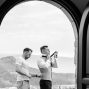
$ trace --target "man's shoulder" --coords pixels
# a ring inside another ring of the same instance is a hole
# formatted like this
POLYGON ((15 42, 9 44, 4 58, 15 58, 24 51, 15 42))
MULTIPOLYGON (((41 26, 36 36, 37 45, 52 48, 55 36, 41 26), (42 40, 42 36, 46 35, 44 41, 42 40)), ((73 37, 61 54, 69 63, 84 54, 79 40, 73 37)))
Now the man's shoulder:
POLYGON ((43 58, 41 57, 39 57, 38 61, 43 61, 43 58))
POLYGON ((37 61, 38 64, 42 62, 43 62, 43 58, 41 56, 37 61))
POLYGON ((20 63, 24 62, 24 59, 20 56, 21 57, 16 57, 16 63, 20 63))
POLYGON ((23 57, 21 56, 15 56, 16 59, 23 59, 23 57))

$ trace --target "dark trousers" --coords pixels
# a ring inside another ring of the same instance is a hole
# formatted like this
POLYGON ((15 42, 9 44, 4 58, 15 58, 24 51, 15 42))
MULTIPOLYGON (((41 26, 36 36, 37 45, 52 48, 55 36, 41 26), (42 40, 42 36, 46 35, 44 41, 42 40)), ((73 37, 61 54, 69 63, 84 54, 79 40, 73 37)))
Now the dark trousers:
POLYGON ((52 81, 48 80, 44 80, 42 78, 40 81, 40 89, 52 89, 52 81))

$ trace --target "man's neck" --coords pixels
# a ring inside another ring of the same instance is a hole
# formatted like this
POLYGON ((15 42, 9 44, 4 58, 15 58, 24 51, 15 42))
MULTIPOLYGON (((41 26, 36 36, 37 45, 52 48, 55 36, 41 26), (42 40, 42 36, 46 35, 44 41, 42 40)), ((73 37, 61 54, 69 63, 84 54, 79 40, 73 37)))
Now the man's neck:
POLYGON ((27 58, 23 56, 22 56, 25 60, 29 59, 27 58))
POLYGON ((45 60, 45 61, 49 59, 49 55, 42 55, 42 56, 45 60))

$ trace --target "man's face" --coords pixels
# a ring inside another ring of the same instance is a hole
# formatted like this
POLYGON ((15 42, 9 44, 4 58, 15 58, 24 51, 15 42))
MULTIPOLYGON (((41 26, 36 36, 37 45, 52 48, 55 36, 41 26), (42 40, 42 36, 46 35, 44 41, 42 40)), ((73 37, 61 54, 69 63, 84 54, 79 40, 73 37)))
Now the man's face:
POLYGON ((24 51, 23 56, 24 54, 25 59, 31 58, 30 57, 32 53, 31 51, 24 51))
POLYGON ((50 55, 50 51, 47 46, 46 48, 42 50, 42 53, 46 55, 50 55))

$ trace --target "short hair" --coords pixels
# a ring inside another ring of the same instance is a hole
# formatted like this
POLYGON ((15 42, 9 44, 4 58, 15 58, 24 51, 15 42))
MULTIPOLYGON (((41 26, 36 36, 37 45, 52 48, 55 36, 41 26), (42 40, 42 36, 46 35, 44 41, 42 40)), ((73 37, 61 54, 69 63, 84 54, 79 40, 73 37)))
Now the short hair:
POLYGON ((41 53, 42 51, 42 50, 48 47, 49 46, 45 45, 41 47, 40 48, 41 53))
POLYGON ((23 52, 28 51, 28 52, 31 51, 32 53, 32 49, 28 48, 24 48, 23 52))

